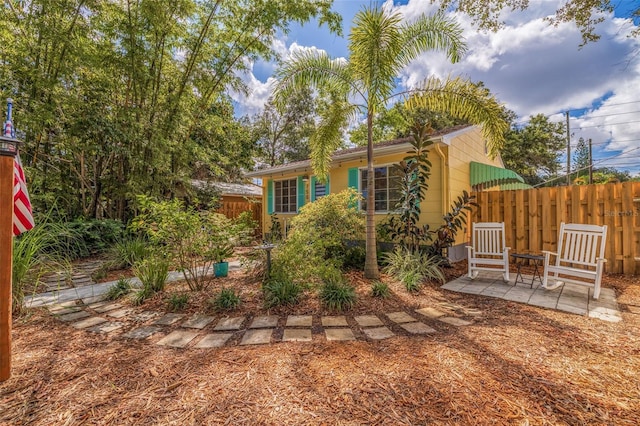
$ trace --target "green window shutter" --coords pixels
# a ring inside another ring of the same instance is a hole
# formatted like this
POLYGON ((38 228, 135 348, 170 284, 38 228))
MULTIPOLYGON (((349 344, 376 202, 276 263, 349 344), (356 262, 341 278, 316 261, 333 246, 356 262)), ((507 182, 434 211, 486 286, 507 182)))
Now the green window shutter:
POLYGON ((267 183, 267 214, 271 215, 274 211, 274 190, 273 192, 274 187, 273 180, 268 180, 267 183))
POLYGON ((348 187, 358 189, 359 171, 357 167, 353 167, 355 168, 349 168, 348 171, 348 187))
POLYGON ((316 197, 316 192, 315 188, 316 182, 316 177, 314 176, 312 176, 310 180, 310 199, 312 202, 315 201, 316 197))
POLYGON ((305 189, 305 183, 302 176, 298 176, 297 181, 297 208, 300 209, 305 203, 305 196, 306 198, 305 189))
POLYGON ((325 194, 328 195, 330 194, 330 179, 328 175, 326 178, 325 186, 326 186, 325 194))

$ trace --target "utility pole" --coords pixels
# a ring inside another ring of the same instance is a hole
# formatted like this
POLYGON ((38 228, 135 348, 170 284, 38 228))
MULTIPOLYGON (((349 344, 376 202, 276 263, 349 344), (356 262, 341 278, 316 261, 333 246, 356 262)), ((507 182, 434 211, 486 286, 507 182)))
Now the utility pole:
POLYGON ((570 170, 570 152, 571 154, 570 144, 571 140, 570 135, 570 124, 569 111, 567 111, 566 114, 566 119, 567 151, 567 155, 566 178, 566 182, 568 187, 571 183, 570 170))
POLYGON ((593 167, 592 148, 592 140, 593 139, 589 138, 588 142, 589 152, 588 150, 589 158, 589 184, 593 184, 593 167))

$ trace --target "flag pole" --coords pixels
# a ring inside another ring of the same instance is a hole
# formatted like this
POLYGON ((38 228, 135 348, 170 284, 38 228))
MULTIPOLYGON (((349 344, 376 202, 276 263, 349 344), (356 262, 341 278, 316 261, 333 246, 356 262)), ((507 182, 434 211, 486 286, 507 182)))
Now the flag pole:
POLYGON ((12 314, 12 259, 13 237, 13 197, 14 175, 14 159, 17 154, 19 142, 14 136, 11 120, 11 100, 9 100, 9 113, 0 137, 0 382, 7 380, 11 375, 11 336, 12 314))
MULTIPOLYGON (((0 148, 0 213, 0 260, 0 382, 9 379, 11 374, 11 349, 12 295, 12 264, 13 232, 13 178, 14 174, 13 167, 14 156, 6 155, 4 150, 0 148)), ((0 137, 0 147, 7 143, 4 137, 0 137)))

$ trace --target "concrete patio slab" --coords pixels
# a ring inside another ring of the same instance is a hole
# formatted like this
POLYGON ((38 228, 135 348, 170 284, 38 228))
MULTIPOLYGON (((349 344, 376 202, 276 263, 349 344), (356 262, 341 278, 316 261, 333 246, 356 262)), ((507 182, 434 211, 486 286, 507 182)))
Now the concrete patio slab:
POLYGON ((86 330, 93 332, 106 334, 120 329, 124 326, 124 323, 120 322, 105 322, 89 328, 86 330))
POLYGON ((248 328, 252 329, 259 328, 272 328, 276 327, 278 323, 279 317, 274 315, 268 316, 261 316, 255 317, 251 323, 248 328))
POLYGON ((239 345, 250 345, 269 344, 271 340, 273 329, 254 329, 246 331, 239 345))
POLYGON ((430 327, 423 323, 419 322, 413 322, 401 324, 399 325, 408 332, 412 334, 432 334, 438 332, 434 328, 430 327))
POLYGON ((189 344, 199 333, 195 331, 177 330, 172 332, 166 336, 156 343, 158 345, 179 348, 183 348, 189 344))
POLYGON ((158 325, 163 325, 167 326, 172 325, 184 318, 185 316, 184 314, 168 313, 153 322, 153 324, 158 325))
POLYGON ((369 327, 382 326, 385 324, 375 315, 361 315, 359 316, 355 316, 354 318, 357 323, 362 327, 369 327))
POLYGON ((123 308, 123 305, 122 305, 118 303, 108 303, 110 304, 103 305, 96 308, 94 310, 99 313, 103 313, 114 310, 123 308))
POLYGON ((163 330, 163 327, 156 326, 150 325, 152 326, 146 326, 134 329, 131 330, 123 335, 123 337, 128 338, 141 340, 139 339, 145 339, 163 330))
MULTIPOLYGON (((485 289, 480 296, 492 297, 570 313, 580 315, 586 315, 606 321, 617 322, 622 319, 616 299, 615 290, 611 288, 602 288, 598 301, 593 299, 593 289, 586 286, 570 283, 565 283, 562 287, 552 290, 547 290, 541 287, 536 281, 531 289, 528 285, 508 283, 494 277, 485 279, 478 277, 471 284, 469 278, 465 276, 444 284, 441 288, 462 293, 476 293, 476 289, 469 291, 468 286, 477 284, 482 281, 485 289)), ((415 312, 421 313, 419 309, 415 312)), ((512 276, 512 281, 516 276, 512 276)))
POLYGON ((311 329, 285 329, 282 340, 286 342, 289 341, 304 342, 308 342, 312 341, 312 334, 311 329))
POLYGON ((65 314, 59 317, 60 320, 66 322, 74 321, 80 319, 89 317, 91 314, 85 311, 76 311, 78 312, 74 312, 66 314, 65 314))
POLYGON ((90 317, 79 321, 72 324, 73 327, 79 329, 83 329, 91 327, 108 321, 106 319, 102 317, 90 317))
POLYGON ((288 315, 286 322, 286 327, 312 327, 312 315, 288 315))
POLYGON ((347 321, 346 316, 323 316, 321 319, 322 326, 325 327, 347 327, 348 325, 347 321))
POLYGON ((218 348, 224 346, 226 343, 233 335, 232 333, 215 333, 211 334, 207 334, 193 347, 198 348, 218 348))
POLYGON ((114 318, 119 319, 125 317, 134 311, 132 310, 134 309, 126 308, 121 308, 123 309, 119 309, 107 312, 106 315, 114 318))
POLYGON ((417 320, 413 317, 405 312, 401 311, 398 312, 394 312, 385 314, 392 322, 399 324, 414 322, 417 320))
POLYGON ((219 331, 226 331, 239 330, 244 322, 246 318, 244 317, 239 317, 225 318, 220 320, 215 327, 214 330, 219 331))
POLYGON ((391 330, 386 327, 379 327, 375 328, 370 328, 362 329, 367 337, 374 340, 381 340, 393 337, 395 334, 391 330))
POLYGON ((181 325, 182 327, 187 328, 202 329, 206 327, 210 323, 215 319, 213 317, 200 314, 195 314, 181 325))
POLYGON ((350 328, 330 328, 325 330, 325 333, 327 341, 348 341, 355 340, 355 336, 350 328))

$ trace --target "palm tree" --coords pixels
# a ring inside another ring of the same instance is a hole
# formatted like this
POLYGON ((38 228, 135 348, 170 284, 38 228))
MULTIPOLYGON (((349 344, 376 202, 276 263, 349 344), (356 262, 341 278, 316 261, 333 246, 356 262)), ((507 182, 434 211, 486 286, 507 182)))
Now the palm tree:
POLYGON ((442 50, 453 63, 466 51, 461 26, 441 14, 420 17, 411 24, 403 23, 400 13, 391 13, 376 7, 361 10, 356 16, 349 40, 350 60, 329 58, 325 53, 305 51, 295 54, 277 72, 278 82, 274 90, 275 101, 283 104, 292 93, 310 87, 329 97, 330 102, 323 112, 318 128, 310 140, 312 168, 321 179, 327 176, 332 153, 341 145, 342 129, 348 120, 360 114, 366 114, 368 132, 367 147, 366 249, 365 276, 371 280, 379 277, 376 254, 376 241, 374 207, 374 181, 372 128, 375 115, 383 109, 394 96, 408 96, 411 105, 424 105, 436 111, 444 111, 477 124, 484 124, 483 129, 495 152, 508 126, 500 117, 501 107, 486 90, 460 79, 443 81, 435 79, 426 80, 424 87, 401 93, 395 93, 397 77, 401 70, 427 50, 442 50))

